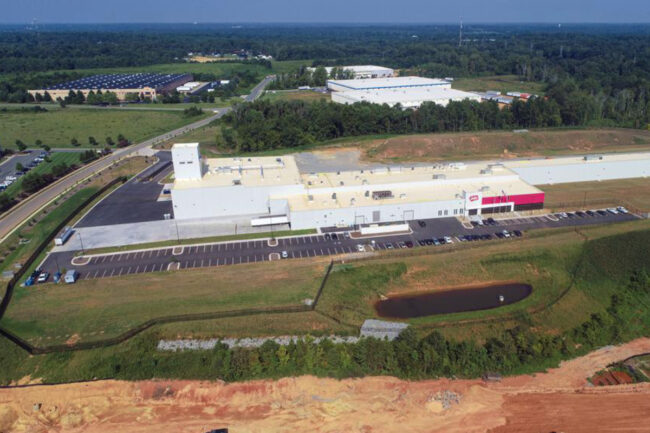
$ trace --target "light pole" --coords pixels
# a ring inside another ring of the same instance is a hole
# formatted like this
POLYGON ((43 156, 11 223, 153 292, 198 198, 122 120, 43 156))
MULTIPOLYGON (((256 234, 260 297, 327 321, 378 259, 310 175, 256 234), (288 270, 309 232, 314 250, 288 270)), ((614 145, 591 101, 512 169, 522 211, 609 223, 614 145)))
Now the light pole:
POLYGON ((80 242, 81 249, 82 255, 85 255, 81 233, 82 232, 77 232, 80 242))
POLYGON ((178 244, 180 244, 180 239, 179 230, 177 222, 178 221, 174 218, 175 225, 176 229, 177 239, 178 244))

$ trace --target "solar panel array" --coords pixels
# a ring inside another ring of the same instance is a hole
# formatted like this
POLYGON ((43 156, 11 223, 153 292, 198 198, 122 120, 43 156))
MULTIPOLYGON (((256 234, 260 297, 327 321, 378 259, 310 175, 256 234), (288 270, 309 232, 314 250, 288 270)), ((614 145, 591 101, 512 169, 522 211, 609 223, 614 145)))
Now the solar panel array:
POLYGON ((137 73, 133 74, 105 74, 95 75, 47 87, 46 90, 110 89, 140 89, 146 87, 157 89, 164 87, 185 77, 190 81, 192 77, 188 74, 169 74, 147 73, 137 73))

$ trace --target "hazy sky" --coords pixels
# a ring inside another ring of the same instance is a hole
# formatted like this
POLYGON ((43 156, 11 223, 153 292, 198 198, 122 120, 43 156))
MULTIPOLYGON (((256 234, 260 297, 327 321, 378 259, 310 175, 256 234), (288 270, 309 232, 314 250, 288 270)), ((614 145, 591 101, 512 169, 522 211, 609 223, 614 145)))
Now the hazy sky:
POLYGON ((650 0, 402 0, 156 0, 0 0, 0 23, 22 23, 37 19, 41 22, 73 23, 158 22, 343 22, 349 23, 382 22, 406 23, 457 22, 461 15, 466 22, 588 22, 633 23, 650 22, 650 0))

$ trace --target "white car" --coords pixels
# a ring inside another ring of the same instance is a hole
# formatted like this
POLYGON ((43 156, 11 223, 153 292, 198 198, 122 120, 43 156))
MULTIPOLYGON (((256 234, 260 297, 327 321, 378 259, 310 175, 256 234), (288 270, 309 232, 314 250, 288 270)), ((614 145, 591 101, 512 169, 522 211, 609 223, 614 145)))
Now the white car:
POLYGON ((365 247, 363 245, 359 244, 356 247, 358 252, 365 252, 365 247))
POLYGON ((620 212, 617 209, 613 208, 608 208, 607 211, 612 214, 617 214, 620 212))
POLYGON ((281 256, 283 259, 287 259, 288 257, 288 253, 287 251, 283 251, 281 252, 281 256))
POLYGON ((49 276, 49 273, 47 272, 41 272, 37 279, 37 282, 40 283, 44 283, 48 280, 49 276))
POLYGON ((506 230, 503 230, 502 233, 503 234, 505 238, 509 238, 511 237, 510 233, 506 230))
POLYGON ((616 208, 618 209, 617 210, 621 213, 626 214, 630 212, 625 208, 626 207, 620 206, 616 208))
POLYGON ((453 242, 452 238, 449 236, 445 236, 444 239, 446 244, 452 244, 453 242))

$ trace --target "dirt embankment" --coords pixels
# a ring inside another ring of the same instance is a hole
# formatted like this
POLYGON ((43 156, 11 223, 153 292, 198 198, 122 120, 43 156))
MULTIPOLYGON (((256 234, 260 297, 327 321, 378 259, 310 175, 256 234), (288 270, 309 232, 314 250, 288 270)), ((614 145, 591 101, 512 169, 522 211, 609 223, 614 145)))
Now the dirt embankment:
POLYGON ((479 380, 440 380, 408 382, 388 377, 338 380, 304 377, 230 384, 189 381, 101 382, 0 390, 0 432, 161 432, 204 432, 214 428, 228 427, 232 433, 281 432, 478 432, 537 432, 650 431, 650 384, 595 388, 587 386, 585 378, 612 362, 640 352, 650 351, 650 339, 640 339, 622 346, 605 348, 578 359, 567 362, 545 374, 508 378, 499 383, 484 383, 479 380))
POLYGON ((501 132, 449 133, 400 136, 382 140, 375 140, 359 143, 365 160, 379 162, 402 161, 436 161, 452 159, 471 159, 533 157, 564 154, 650 150, 650 135, 648 131, 629 129, 594 129, 592 130, 534 130, 525 133, 501 132))

